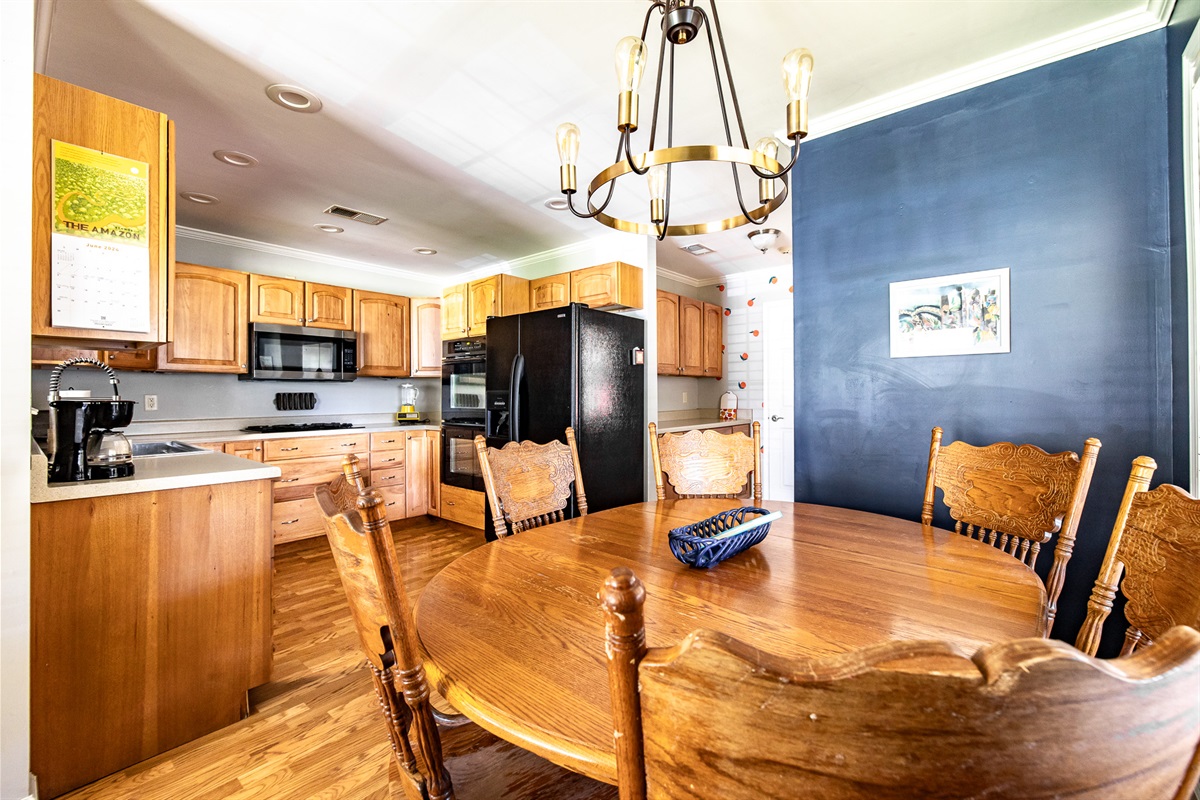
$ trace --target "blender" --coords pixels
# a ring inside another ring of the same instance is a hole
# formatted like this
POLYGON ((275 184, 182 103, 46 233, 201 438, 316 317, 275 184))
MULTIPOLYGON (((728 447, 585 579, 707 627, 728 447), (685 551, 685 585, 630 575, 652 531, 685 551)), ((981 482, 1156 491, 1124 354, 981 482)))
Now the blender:
POLYGON ((406 383, 401 385, 400 392, 400 409, 396 415, 396 419, 397 423, 401 423, 420 422, 420 415, 415 407, 419 394, 419 390, 412 384, 406 383))
POLYGON ((49 393, 50 420, 48 446, 49 470, 48 481, 52 483, 126 477, 133 475, 132 449, 127 437, 113 429, 125 427, 132 421, 133 402, 120 399, 117 389, 118 380, 114 371, 105 364, 90 358, 73 358, 56 366, 50 378, 49 393), (106 372, 113 388, 113 397, 107 398, 65 399, 60 396, 59 386, 63 369, 76 365, 94 366, 106 372))

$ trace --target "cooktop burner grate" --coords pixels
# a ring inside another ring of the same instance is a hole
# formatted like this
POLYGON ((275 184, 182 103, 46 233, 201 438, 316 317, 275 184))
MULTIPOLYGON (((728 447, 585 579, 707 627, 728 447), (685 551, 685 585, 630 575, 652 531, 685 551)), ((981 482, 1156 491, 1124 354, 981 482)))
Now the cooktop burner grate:
POLYGON ((313 423, 295 423, 260 425, 253 425, 242 428, 246 432, 269 433, 293 432, 342 429, 360 427, 347 422, 315 422, 313 423))

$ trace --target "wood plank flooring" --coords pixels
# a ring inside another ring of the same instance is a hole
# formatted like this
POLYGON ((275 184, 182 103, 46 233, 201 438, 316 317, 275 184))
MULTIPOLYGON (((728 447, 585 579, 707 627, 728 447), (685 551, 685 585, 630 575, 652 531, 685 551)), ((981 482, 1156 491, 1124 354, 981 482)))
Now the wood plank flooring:
MULTIPOLYGON (((276 546, 273 587, 275 656, 271 682, 251 692, 251 713, 247 719, 62 796, 71 800, 251 800, 306 798, 372 800, 386 798, 389 745, 371 682, 334 564, 324 537, 276 546)), ((482 531, 427 517, 393 523, 393 534, 408 590, 414 601, 425 584, 446 564, 484 542, 482 531)))

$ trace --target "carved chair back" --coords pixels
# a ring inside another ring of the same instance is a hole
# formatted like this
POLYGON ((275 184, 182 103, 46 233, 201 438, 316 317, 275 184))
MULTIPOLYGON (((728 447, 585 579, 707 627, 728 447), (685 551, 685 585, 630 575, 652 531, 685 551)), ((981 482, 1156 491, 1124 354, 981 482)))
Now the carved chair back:
POLYGON ((1043 545, 1057 532, 1052 565, 1047 581, 1047 635, 1054 621, 1068 561, 1072 555, 1078 524, 1101 443, 1095 437, 1086 439, 1082 457, 1072 452, 1050 454, 1035 445, 1002 442, 980 447, 957 441, 941 447, 942 428, 933 427, 921 521, 929 526, 933 521, 935 489, 940 489, 958 533, 984 541, 1010 554, 1034 570, 1043 545))
POLYGON ((1135 459, 1100 572, 1088 603, 1088 614, 1075 642, 1078 648, 1094 655, 1099 647, 1104 623, 1110 613, 1118 585, 1126 600, 1124 614, 1128 625, 1121 653, 1125 655, 1159 640, 1172 626, 1185 625, 1200 628, 1200 502, 1175 485, 1163 484, 1148 492, 1149 483, 1157 465, 1153 459, 1142 456, 1135 459))
POLYGON ((376 690, 396 760, 408 782, 414 786, 418 795, 433 798, 453 797, 450 777, 444 766, 439 733, 429 701, 430 694, 416 638, 409 600, 402 579, 382 498, 373 488, 356 491, 350 487, 362 484, 356 455, 347 455, 343 461, 344 475, 328 486, 317 487, 314 494, 324 516, 327 536, 364 652, 370 664, 376 690), (410 732, 427 773, 422 775, 410 740, 410 732))
POLYGON ((1023 639, 985 646, 968 659, 942 642, 894 642, 823 659, 782 659, 716 632, 696 631, 675 647, 646 650, 643 617, 644 589, 628 569, 616 568, 601 589, 621 800, 673 798, 803 798, 817 800, 992 797, 999 798, 1147 798, 1185 800, 1195 785, 1200 754, 1200 632, 1183 626, 1167 631, 1154 649, 1115 661, 1098 661, 1057 640, 1023 639))
POLYGON ((575 488, 576 506, 581 517, 587 515, 587 504, 574 430, 569 426, 565 431, 566 444, 555 440, 540 445, 531 441, 511 442, 499 449, 487 447, 483 436, 475 436, 475 444, 496 533, 499 537, 567 519, 572 482, 575 488))
POLYGON ((753 481, 752 499, 756 507, 762 503, 761 442, 760 422, 753 421, 751 437, 741 433, 722 433, 714 429, 658 434, 656 423, 649 423, 651 449, 658 500, 666 499, 664 477, 679 497, 707 497, 736 498, 745 492, 748 482, 753 481))

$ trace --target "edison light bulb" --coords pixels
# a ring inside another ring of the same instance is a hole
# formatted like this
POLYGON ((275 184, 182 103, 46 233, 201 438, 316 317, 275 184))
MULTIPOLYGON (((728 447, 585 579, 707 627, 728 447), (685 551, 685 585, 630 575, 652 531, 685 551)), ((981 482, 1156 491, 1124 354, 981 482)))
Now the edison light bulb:
POLYGON ((566 195, 576 191, 576 169, 575 164, 578 154, 580 142, 580 132, 577 125, 567 122, 559 125, 556 131, 556 138, 558 151, 561 164, 560 169, 560 191, 566 195))
POLYGON ((648 169, 646 176, 650 199, 651 211, 650 215, 652 223, 659 224, 665 221, 666 215, 666 191, 668 172, 668 165, 657 165, 648 169))
POLYGON ((615 53, 615 64, 619 90, 623 92, 636 92, 640 84, 646 63, 646 49, 643 41, 635 36, 626 36, 619 41, 615 53))
POLYGON ((807 100, 810 89, 814 62, 813 54, 807 49, 799 48, 788 53, 783 60, 782 70, 785 89, 789 102, 807 100))
POLYGON ((785 89, 788 97, 787 118, 788 138, 793 139, 801 139, 808 133, 808 100, 814 64, 813 55, 808 49, 800 48, 789 52, 783 60, 782 70, 785 89))
POLYGON ((576 164, 580 143, 580 129, 573 123, 567 122, 560 124, 556 130, 556 138, 560 163, 564 166, 576 164))
POLYGON ((783 144, 778 139, 772 136, 761 137, 755 144, 754 150, 772 160, 778 160, 778 154, 783 144))

